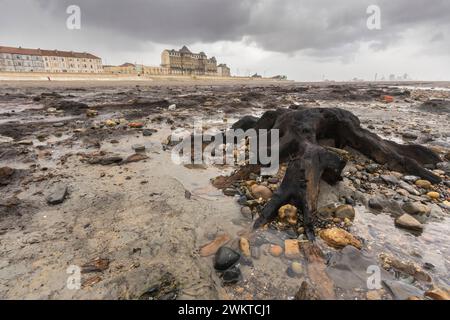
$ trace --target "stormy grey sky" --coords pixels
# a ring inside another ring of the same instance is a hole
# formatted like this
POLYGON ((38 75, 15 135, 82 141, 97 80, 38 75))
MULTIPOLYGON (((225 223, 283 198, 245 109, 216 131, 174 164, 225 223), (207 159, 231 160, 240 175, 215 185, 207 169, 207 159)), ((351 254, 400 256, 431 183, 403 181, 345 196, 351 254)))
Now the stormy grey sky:
POLYGON ((315 81, 324 79, 349 80, 355 77, 372 80, 377 72, 379 80, 382 76, 409 74, 415 80, 450 80, 450 0, 212 0, 0 0, 0 45, 81 51, 88 51, 101 56, 106 64, 119 64, 126 62, 159 65, 161 51, 166 48, 179 48, 185 44, 193 51, 202 51, 231 66, 233 74, 245 75, 256 72, 267 75, 286 74, 290 79, 315 81), (78 5, 81 9, 81 30, 70 30, 66 28, 67 15, 66 10, 69 5, 78 5), (365 11, 369 5, 378 5, 381 10, 381 30, 368 30, 366 23, 369 16, 365 11))

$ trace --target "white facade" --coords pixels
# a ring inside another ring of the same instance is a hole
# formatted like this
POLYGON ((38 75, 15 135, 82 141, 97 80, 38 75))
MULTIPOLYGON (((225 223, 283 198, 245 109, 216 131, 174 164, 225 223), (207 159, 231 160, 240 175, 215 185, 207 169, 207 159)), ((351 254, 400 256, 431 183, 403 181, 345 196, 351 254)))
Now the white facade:
POLYGON ((81 57, 75 57, 53 56, 47 55, 42 57, 45 64, 45 69, 47 72, 60 73, 99 73, 103 72, 103 68, 102 64, 101 59, 97 59, 81 57))
POLYGON ((0 71, 7 71, 11 72, 15 71, 14 63, 12 55, 8 53, 0 53, 0 71))
POLYGON ((0 53, 0 71, 9 71, 14 72, 12 71, 25 72, 45 72, 43 60, 41 56, 24 54, 0 53))

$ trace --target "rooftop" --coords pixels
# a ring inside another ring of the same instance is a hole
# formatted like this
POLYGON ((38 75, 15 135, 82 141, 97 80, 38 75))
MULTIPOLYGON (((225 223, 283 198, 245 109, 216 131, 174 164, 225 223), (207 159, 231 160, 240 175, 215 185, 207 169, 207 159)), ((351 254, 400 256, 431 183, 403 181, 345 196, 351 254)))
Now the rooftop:
POLYGON ((179 52, 184 53, 186 53, 191 54, 192 52, 185 46, 183 46, 179 51, 179 52))
POLYGON ((0 53, 18 54, 27 55, 50 56, 67 57, 76 58, 99 59, 101 59, 96 56, 89 53, 83 52, 84 53, 78 52, 69 51, 49 50, 37 49, 33 49, 18 47, 12 47, 0 46, 0 53))
MULTIPOLYGON (((172 53, 180 53, 185 54, 198 55, 202 57, 203 58, 207 58, 207 55, 203 51, 197 54, 198 53, 194 53, 191 51, 189 49, 185 44, 180 50, 173 50, 175 49, 168 50, 164 50, 172 53)), ((214 57, 209 60, 216 61, 214 57)))
POLYGON ((118 67, 135 67, 135 64, 126 62, 126 63, 123 64, 118 67))

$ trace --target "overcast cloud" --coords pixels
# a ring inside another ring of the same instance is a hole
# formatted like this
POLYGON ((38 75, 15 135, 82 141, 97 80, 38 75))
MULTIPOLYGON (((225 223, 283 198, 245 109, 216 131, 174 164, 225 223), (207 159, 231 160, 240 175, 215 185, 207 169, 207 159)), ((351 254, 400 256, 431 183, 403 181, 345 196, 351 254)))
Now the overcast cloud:
POLYGON ((414 79, 435 80, 450 80, 450 1, 445 0, 270 0, 29 0, 0 0, 0 45, 88 51, 100 55, 107 63, 118 64, 126 61, 158 65, 161 50, 165 48, 178 48, 185 44, 195 51, 204 51, 209 55, 215 55, 219 61, 229 63, 234 73, 286 74, 291 78, 299 80, 320 80, 325 77, 330 79, 347 80, 355 77, 373 79, 375 73, 382 75, 409 73, 414 79), (65 26, 67 6, 74 4, 80 6, 82 14, 82 30, 68 30, 65 26), (381 8, 381 30, 369 30, 366 26, 368 15, 365 10, 373 3, 381 8))

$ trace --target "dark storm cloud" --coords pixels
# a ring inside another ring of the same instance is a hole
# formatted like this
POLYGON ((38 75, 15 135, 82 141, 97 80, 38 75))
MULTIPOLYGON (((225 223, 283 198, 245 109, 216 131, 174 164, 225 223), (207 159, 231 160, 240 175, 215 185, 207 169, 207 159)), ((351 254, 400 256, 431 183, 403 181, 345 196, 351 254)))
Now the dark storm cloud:
POLYGON ((233 0, 130 0, 39 0, 43 8, 50 11, 54 14, 61 14, 70 5, 74 4, 81 7, 84 25, 110 30, 112 34, 117 33, 143 40, 162 43, 192 42, 196 41, 207 42, 213 42, 219 40, 239 40, 243 29, 249 18, 250 8, 250 1, 233 0))
MULTIPOLYGON (((403 36, 407 30, 448 30, 450 25, 450 1, 444 0, 429 1, 425 0, 359 0, 334 1, 330 0, 314 0, 300 1, 296 0, 274 1, 262 1, 263 5, 252 13, 246 31, 251 38, 266 49, 284 52, 306 50, 319 55, 332 54, 354 49, 352 45, 363 41, 374 42, 373 46, 380 48, 385 48, 391 44, 403 40, 403 36), (367 25, 367 20, 369 16, 366 12, 368 5, 379 5, 381 12, 381 30, 368 30, 367 25)), ((418 39, 410 39, 414 41, 421 41, 418 39)))
MULTIPOLYGON (((64 19, 66 6, 74 4, 81 6, 83 27, 99 30, 110 36, 100 41, 114 42, 116 37, 132 39, 137 42, 148 42, 170 44, 176 46, 195 42, 210 43, 222 40, 238 41, 243 40, 254 43, 266 50, 287 53, 302 52, 318 56, 344 56, 355 50, 361 42, 371 42, 371 49, 382 50, 404 39, 407 30, 417 30, 417 39, 410 40, 432 43, 429 35, 439 33, 448 34, 450 21, 450 0, 340 0, 149 0, 37 0, 42 10, 56 19, 64 19), (366 26, 366 7, 371 4, 379 5, 381 9, 382 29, 374 31, 368 30, 366 26), (420 32, 428 34, 424 39, 419 39, 420 32)), ((433 43, 445 41, 445 37, 433 37, 433 43)), ((440 44, 435 48, 445 48, 448 46, 440 44)))

